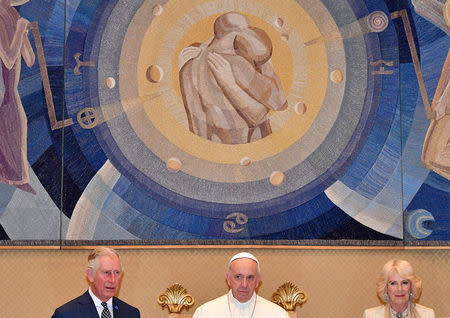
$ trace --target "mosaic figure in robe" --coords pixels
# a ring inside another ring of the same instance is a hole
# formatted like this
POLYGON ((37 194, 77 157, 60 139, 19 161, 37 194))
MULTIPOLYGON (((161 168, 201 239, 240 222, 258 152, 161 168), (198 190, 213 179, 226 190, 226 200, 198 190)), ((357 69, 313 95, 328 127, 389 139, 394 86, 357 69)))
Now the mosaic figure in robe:
POLYGON ((2 72, 2 79, 5 89, 0 108, 0 182, 11 185, 28 192, 35 194, 34 190, 29 183, 29 176, 27 154, 27 118, 21 102, 18 90, 18 85, 20 77, 21 65, 22 57, 29 68, 35 63, 35 55, 27 35, 28 29, 29 21, 21 17, 17 11, 11 4, 11 0, 0 0, 0 56, 2 72))

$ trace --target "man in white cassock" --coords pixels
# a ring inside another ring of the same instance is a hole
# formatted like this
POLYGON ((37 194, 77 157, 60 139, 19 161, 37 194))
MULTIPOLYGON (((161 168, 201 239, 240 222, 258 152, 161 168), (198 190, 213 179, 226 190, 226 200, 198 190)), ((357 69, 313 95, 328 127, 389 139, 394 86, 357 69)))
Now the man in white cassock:
POLYGON ((255 289, 259 284, 261 277, 260 269, 258 260, 250 253, 243 252, 235 255, 230 260, 226 274, 227 281, 230 288, 229 292, 225 295, 210 301, 197 308, 192 318, 285 318, 289 318, 288 313, 281 307, 257 295, 255 289))

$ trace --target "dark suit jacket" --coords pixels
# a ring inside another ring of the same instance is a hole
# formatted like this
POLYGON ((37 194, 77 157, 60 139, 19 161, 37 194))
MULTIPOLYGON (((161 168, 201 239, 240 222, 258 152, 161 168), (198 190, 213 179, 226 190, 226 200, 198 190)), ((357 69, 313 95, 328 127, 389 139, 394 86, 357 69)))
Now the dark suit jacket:
MULTIPOLYGON (((98 312, 92 299, 88 291, 87 290, 84 294, 72 300, 67 303, 56 309, 52 317, 53 318, 99 318, 98 312)), ((113 297, 113 314, 114 318, 140 318, 140 313, 138 309, 134 307, 115 297, 113 297)))

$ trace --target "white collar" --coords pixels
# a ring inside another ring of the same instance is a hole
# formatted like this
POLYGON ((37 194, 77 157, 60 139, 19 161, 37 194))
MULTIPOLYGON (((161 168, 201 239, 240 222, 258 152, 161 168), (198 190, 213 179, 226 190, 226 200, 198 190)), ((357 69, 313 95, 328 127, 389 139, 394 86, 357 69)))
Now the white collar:
MULTIPOLYGON (((91 287, 89 287, 89 293, 96 307, 100 306, 102 308, 104 307, 101 305, 102 301, 92 292, 91 287)), ((112 297, 107 301, 106 302, 109 308, 113 308, 112 305, 113 297, 112 297)))
POLYGON ((247 302, 243 303, 240 302, 233 296, 232 291, 230 288, 228 295, 228 298, 231 305, 238 308, 240 310, 248 309, 253 308, 257 298, 255 291, 252 296, 247 302))

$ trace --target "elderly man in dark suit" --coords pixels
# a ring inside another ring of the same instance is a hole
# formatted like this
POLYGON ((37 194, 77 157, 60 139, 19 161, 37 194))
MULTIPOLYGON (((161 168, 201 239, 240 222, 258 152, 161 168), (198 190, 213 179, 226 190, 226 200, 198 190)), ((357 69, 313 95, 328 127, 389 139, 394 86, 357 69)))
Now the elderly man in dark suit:
POLYGON ((103 247, 98 247, 88 256, 88 267, 86 271, 87 277, 90 283, 89 289, 82 295, 57 308, 51 318, 140 318, 140 313, 138 309, 128 304, 114 296, 118 290, 122 274, 122 266, 120 258, 117 252, 111 248, 103 247))

